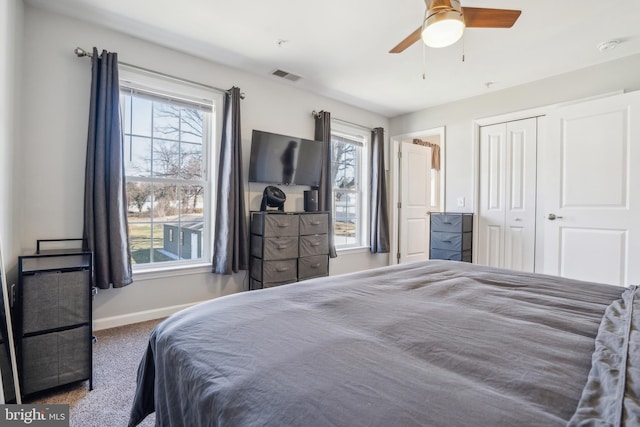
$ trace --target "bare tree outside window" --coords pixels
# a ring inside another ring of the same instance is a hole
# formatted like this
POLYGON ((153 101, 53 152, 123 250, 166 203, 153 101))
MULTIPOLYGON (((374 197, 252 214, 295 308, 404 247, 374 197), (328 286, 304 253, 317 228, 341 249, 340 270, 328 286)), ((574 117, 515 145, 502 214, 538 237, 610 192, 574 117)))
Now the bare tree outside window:
POLYGON ((121 99, 123 107, 126 154, 127 195, 129 207, 128 217, 133 261, 137 264, 144 264, 200 258, 203 252, 204 198, 206 183, 204 173, 204 129, 207 111, 196 107, 191 107, 146 95, 139 97, 131 93, 123 92, 121 99), (169 239, 176 233, 181 233, 185 239, 169 239))
POLYGON ((362 142, 355 140, 351 141, 346 138, 333 136, 332 141, 332 161, 333 203, 334 231, 336 246, 353 245, 357 244, 359 239, 357 235, 360 218, 360 181, 359 174, 362 142))

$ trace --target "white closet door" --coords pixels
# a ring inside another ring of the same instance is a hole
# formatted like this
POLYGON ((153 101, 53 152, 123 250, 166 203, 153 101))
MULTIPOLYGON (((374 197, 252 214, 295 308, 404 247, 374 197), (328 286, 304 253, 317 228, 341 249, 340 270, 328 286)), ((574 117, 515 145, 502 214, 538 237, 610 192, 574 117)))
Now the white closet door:
POLYGON ((640 92, 630 93, 558 108, 548 116, 549 136, 541 147, 541 187, 539 201, 544 207, 539 219, 544 226, 544 273, 617 285, 639 284, 640 278, 640 92))
POLYGON ((484 126, 480 129, 480 179, 477 260, 479 264, 530 272, 534 271, 535 247, 536 177, 537 119, 531 118, 506 123, 484 126))

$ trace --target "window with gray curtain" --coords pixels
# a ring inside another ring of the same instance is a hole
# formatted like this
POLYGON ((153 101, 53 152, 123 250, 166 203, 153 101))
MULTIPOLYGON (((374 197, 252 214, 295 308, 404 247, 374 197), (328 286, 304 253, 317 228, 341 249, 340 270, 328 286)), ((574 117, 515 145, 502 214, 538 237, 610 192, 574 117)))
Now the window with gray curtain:
POLYGON ((123 123, 128 218, 133 267, 134 271, 160 271, 180 266, 209 265, 212 254, 214 176, 216 168, 214 160, 220 133, 223 101, 223 94, 209 87, 123 65, 120 70, 121 111, 123 123))
POLYGON ((337 249, 342 249, 367 246, 368 238, 368 187, 367 178, 368 174, 367 155, 369 132, 340 124, 333 124, 331 136, 332 156, 332 195, 335 243, 337 249))
POLYGON ((126 188, 128 199, 128 218, 132 255, 134 267, 149 267, 204 262, 210 256, 207 248, 210 244, 208 219, 211 214, 210 182, 208 168, 212 129, 213 101, 187 100, 184 95, 179 99, 170 95, 150 92, 129 84, 121 86, 121 103, 124 120, 126 188))

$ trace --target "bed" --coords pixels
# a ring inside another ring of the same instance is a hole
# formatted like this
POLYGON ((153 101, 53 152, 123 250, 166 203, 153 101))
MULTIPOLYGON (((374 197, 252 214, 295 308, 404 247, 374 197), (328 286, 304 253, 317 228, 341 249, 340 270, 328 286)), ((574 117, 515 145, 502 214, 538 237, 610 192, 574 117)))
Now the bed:
POLYGON ((625 288, 447 261, 429 261, 382 268, 227 296, 194 306, 168 318, 154 329, 139 367, 137 388, 131 412, 130 427, 139 424, 149 413, 156 412, 156 426, 490 426, 639 425, 640 413, 640 317, 635 285, 625 288))

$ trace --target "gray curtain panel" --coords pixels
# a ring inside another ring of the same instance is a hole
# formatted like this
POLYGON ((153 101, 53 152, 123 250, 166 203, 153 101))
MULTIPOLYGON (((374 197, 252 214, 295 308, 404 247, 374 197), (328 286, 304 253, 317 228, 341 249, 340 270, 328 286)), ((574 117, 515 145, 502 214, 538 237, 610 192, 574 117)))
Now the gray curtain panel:
POLYGON ((121 129, 119 101, 119 87, 117 54, 104 51, 100 56, 94 47, 92 59, 92 76, 85 179, 84 220, 83 236, 85 247, 94 252, 94 283, 97 287, 105 289, 111 286, 118 288, 132 283, 131 255, 129 244, 127 217, 127 203, 125 187, 123 135, 121 129))
POLYGON ((370 167, 370 175, 371 173, 370 185, 370 252, 375 253, 387 253, 390 251, 387 194, 385 174, 384 151, 384 129, 379 127, 372 130, 371 134, 370 167))
POLYGON ((244 196, 242 159, 240 105, 241 97, 239 88, 233 87, 225 95, 222 138, 220 151, 216 211, 214 250, 212 266, 212 272, 220 274, 229 274, 243 270, 248 270, 248 237, 244 196))
POLYGON ((318 207, 320 211, 325 211, 329 212, 329 217, 331 226, 329 236, 329 254, 332 259, 338 256, 335 248, 333 226, 332 203, 332 185, 333 187, 331 168, 331 121, 330 112, 322 111, 315 115, 315 140, 323 142, 322 160, 322 164, 320 184, 318 188, 318 207))

